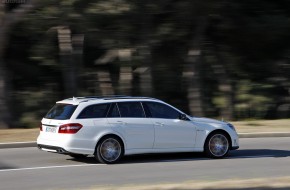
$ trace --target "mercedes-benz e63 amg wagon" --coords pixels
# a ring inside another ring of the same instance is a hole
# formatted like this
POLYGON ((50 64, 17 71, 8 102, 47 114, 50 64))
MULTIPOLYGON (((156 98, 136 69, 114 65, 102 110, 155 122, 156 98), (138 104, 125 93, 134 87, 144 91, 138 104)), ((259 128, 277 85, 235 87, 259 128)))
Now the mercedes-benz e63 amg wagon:
POLYGON ((229 123, 212 119, 193 117, 186 114, 174 107, 158 99, 145 97, 117 96, 110 96, 108 97, 79 97, 67 99, 57 102, 41 121, 40 133, 37 139, 37 144, 39 149, 46 151, 70 155, 75 158, 85 157, 89 155, 94 155, 99 162, 110 164, 116 162, 125 155, 151 153, 195 152, 205 152, 206 155, 213 158, 221 158, 228 154, 228 150, 239 149, 239 141, 237 133, 233 125, 229 123))

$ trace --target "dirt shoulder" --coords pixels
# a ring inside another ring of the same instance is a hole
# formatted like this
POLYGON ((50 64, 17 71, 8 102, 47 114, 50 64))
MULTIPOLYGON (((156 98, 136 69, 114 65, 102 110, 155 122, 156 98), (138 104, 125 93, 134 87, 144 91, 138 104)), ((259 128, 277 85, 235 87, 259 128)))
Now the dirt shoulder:
MULTIPOLYGON (((231 122, 236 128, 239 134, 240 133, 246 133, 267 132, 290 132, 290 119, 282 119, 278 120, 261 120, 245 121, 241 121, 231 122)), ((36 141, 36 139, 39 133, 39 129, 38 128, 34 128, 32 129, 0 129, 0 143, 9 142, 19 142, 32 141, 36 141)))
POLYGON ((31 129, 1 129, 0 132, 0 143, 9 142, 21 142, 32 141, 36 141, 36 139, 39 133, 39 129, 38 128, 35 128, 31 129))
POLYGON ((261 120, 245 121, 241 121, 231 122, 236 128, 239 134, 240 133, 246 133, 265 132, 290 132, 290 119, 281 119, 277 120, 261 120))

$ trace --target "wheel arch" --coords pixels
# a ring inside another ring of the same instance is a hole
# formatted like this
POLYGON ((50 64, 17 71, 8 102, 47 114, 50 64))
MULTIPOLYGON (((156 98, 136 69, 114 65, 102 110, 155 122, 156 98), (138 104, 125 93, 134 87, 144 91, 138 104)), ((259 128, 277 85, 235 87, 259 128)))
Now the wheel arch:
POLYGON ((125 154, 125 149, 126 151, 125 144, 123 138, 122 139, 119 135, 112 133, 106 133, 108 134, 103 134, 98 140, 96 143, 95 148, 94 155, 96 150, 100 142, 106 138, 110 137, 114 137, 118 139, 121 142, 124 154, 125 154))
POLYGON ((226 131, 222 129, 217 129, 212 131, 207 135, 207 136, 204 142, 204 149, 205 151, 205 146, 207 141, 212 135, 217 133, 219 132, 225 134, 229 142, 229 149, 232 149, 232 139, 229 133, 226 131))

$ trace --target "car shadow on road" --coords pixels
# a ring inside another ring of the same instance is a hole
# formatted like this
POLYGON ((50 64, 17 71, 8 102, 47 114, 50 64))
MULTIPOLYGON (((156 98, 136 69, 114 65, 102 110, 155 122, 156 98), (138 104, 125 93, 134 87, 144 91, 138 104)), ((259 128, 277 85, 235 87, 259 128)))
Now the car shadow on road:
MULTIPOLYGON (((207 158, 203 153, 163 153, 161 154, 152 154, 132 155, 123 157, 118 164, 129 164, 140 163, 161 162, 174 162, 183 161, 206 160, 212 160, 211 158, 207 158)), ((284 150, 264 149, 242 149, 244 150, 240 150, 230 151, 227 157, 223 158, 224 159, 233 159, 262 158, 273 157, 271 158, 289 157, 290 155, 290 150, 288 151, 284 150)), ((86 157, 88 158, 76 159, 72 158, 68 158, 67 160, 71 160, 79 162, 81 162, 89 164, 93 164, 98 163, 95 159, 94 157, 86 157)))
POLYGON ((289 157, 290 155, 290 150, 285 150, 267 149, 245 149, 241 150, 233 151, 230 152, 228 157, 225 158, 253 158, 270 157, 278 158, 283 157, 289 157))
POLYGON ((4 163, 0 162, 0 171, 3 170, 17 169, 18 168, 11 165, 4 163))
MULTIPOLYGON (((204 155, 203 153, 165 153, 161 154, 145 154, 131 155, 123 157, 118 163, 119 164, 143 163, 158 162, 170 162, 170 161, 174 162, 180 160, 198 160, 207 159, 204 155)), ((77 159, 75 158, 69 158, 66 160, 70 160, 79 162, 83 162, 89 164, 93 164, 98 163, 94 157, 90 156, 86 158, 77 159)))
MULTIPOLYGON (((131 163, 135 163, 154 162, 173 162, 184 161, 205 160, 211 160, 213 159, 207 157, 202 153, 176 153, 174 154, 156 154, 138 155, 128 156, 123 158, 120 163, 126 164, 131 163)), ((250 149, 246 150, 242 150, 230 151, 228 155, 228 156, 222 159, 238 159, 255 158, 270 157, 274 158, 285 157, 289 157, 290 155, 290 151, 281 150, 265 149, 250 149)))

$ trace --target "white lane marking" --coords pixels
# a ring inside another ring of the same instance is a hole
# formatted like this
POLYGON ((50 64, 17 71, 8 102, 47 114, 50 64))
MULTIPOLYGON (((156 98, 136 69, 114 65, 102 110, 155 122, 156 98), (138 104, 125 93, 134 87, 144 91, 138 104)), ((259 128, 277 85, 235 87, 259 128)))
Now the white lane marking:
MULTIPOLYGON (((31 170, 48 169, 59 168, 79 167, 92 166, 102 165, 106 165, 104 164, 81 164, 79 165, 68 165, 54 166, 36 167, 25 168, 9 169, 0 169, 0 173, 1 172, 18 171, 31 170)), ((167 162, 184 161, 203 160, 211 160, 213 159, 205 158, 190 158, 188 159, 181 159, 163 160, 158 161, 161 162, 167 162)), ((241 158, 253 158, 270 157, 275 157, 275 155, 258 155, 256 156, 235 156, 227 157, 224 159, 241 158)))
POLYGON ((49 152, 53 152, 56 153, 58 151, 55 150, 43 148, 41 148, 41 150, 49 152))
POLYGON ((67 165, 53 166, 37 167, 23 168, 9 169, 5 169, 1 170, 0 168, 0 172, 16 171, 32 170, 46 169, 61 168, 76 167, 94 166, 101 165, 105 165, 103 164, 81 164, 79 165, 67 165))

